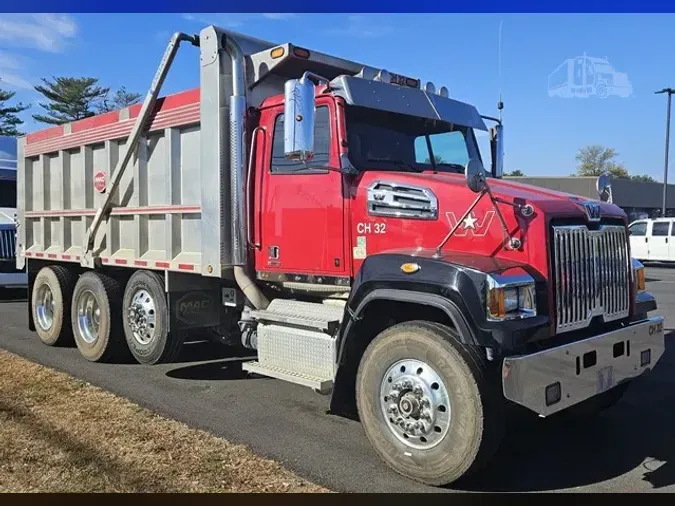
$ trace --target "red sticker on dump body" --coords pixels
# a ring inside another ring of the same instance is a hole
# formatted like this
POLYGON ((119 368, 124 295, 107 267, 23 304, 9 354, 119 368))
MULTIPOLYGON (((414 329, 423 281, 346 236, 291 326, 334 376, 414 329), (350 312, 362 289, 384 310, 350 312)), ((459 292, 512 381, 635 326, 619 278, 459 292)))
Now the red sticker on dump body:
POLYGON ((105 192, 106 188, 106 176, 105 172, 99 170, 94 176, 94 187, 97 192, 101 193, 105 192))

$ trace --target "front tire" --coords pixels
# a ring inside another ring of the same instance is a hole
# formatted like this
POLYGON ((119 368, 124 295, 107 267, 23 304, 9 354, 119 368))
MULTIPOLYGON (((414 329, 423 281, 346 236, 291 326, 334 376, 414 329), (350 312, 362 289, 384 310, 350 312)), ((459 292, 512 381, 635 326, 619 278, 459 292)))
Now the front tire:
POLYGON ((71 315, 70 310, 72 294, 75 283, 75 277, 71 271, 62 266, 55 265, 42 268, 38 273, 33 284, 31 300, 31 310, 36 332, 43 343, 49 346, 62 346, 72 343, 71 315))
POLYGON ((382 332, 368 347, 358 369, 356 392, 358 410, 366 435, 377 452, 389 466, 399 473, 426 484, 435 486, 446 485, 479 470, 497 450, 504 431, 503 400, 495 386, 500 376, 491 377, 494 371, 477 348, 462 344, 456 331, 446 326, 429 322, 410 322, 396 325, 382 332))
POLYGON ((181 333, 169 332, 169 313, 161 277, 155 273, 148 271, 136 271, 129 280, 125 290, 123 304, 123 323, 126 342, 134 358, 141 364, 154 364, 170 362, 174 361, 180 351, 183 340, 181 333))
POLYGON ((118 281, 113 278, 102 273, 90 271, 83 274, 79 279, 75 287, 71 311, 72 327, 76 344, 83 357, 92 362, 106 362, 121 357, 127 351, 122 335, 120 302, 120 286, 118 281))

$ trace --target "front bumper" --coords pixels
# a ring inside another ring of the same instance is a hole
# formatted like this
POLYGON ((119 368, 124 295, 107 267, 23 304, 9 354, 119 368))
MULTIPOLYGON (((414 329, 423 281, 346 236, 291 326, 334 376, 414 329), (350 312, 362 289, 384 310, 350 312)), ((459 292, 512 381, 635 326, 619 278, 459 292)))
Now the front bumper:
POLYGON ((0 288, 10 288, 27 287, 28 283, 28 277, 26 272, 14 272, 10 273, 0 273, 0 288))
POLYGON ((652 317, 631 324, 623 328, 576 342, 531 354, 505 358, 502 367, 503 389, 505 397, 543 416, 551 415, 608 390, 620 383, 634 378, 651 369, 665 352, 665 337, 662 317, 652 317))

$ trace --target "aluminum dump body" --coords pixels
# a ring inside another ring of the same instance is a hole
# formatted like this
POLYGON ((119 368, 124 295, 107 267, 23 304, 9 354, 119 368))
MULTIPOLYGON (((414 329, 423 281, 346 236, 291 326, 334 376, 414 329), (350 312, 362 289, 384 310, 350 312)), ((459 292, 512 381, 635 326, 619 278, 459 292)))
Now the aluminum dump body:
MULTIPOLYGON (((199 272, 201 260, 200 98, 199 88, 167 97, 158 101, 150 126, 146 131, 113 197, 113 209, 107 222, 100 228, 95 240, 95 250, 104 264, 199 272)), ((78 262, 83 252, 85 234, 104 198, 110 176, 141 107, 136 105, 125 109, 54 127, 25 136, 19 142, 18 182, 19 256, 78 262)))

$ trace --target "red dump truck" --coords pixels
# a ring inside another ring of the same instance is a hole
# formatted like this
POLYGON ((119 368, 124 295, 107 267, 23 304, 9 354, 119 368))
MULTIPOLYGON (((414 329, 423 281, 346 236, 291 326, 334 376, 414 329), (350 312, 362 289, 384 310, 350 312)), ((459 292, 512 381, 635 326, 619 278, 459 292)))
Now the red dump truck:
MULTIPOLYGON (((28 268, 30 327, 47 346, 73 339, 85 360, 110 361, 129 352, 141 364, 173 361, 187 336, 198 331, 257 351, 257 358, 242 365, 249 373, 295 382, 330 395, 331 412, 359 418, 375 451, 397 472, 428 484, 445 485, 479 469, 494 454, 502 437, 506 407, 512 403, 544 416, 591 403, 599 410, 617 401, 631 380, 652 368, 664 352, 663 318, 647 316, 657 305, 645 288, 644 267, 630 257, 626 213, 605 199, 591 200, 502 180, 503 130, 501 119, 481 115, 474 106, 451 98, 445 87, 290 44, 274 44, 208 25, 198 35, 174 34, 143 104, 29 134, 19 140, 17 269, 28 268), (199 53, 200 88, 159 98, 160 89, 180 44, 194 45, 199 53), (490 161, 484 162, 475 138, 478 130, 490 133, 490 161)), ((610 189, 607 179, 600 178, 600 191, 610 189)))

